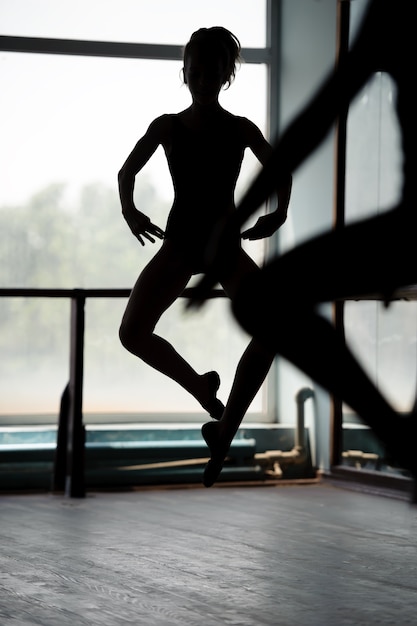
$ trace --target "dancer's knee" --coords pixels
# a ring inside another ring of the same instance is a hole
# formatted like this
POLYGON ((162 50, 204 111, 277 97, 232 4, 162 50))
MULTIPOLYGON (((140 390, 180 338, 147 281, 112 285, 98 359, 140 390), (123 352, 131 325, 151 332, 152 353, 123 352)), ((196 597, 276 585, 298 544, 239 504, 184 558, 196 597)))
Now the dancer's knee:
POLYGON ((132 341, 132 335, 128 326, 124 320, 122 320, 122 321, 119 328, 119 339, 121 343, 124 348, 130 351, 130 349, 132 341))
POLYGON ((127 319, 123 319, 119 328, 119 339, 123 347, 130 352, 140 357, 142 353, 146 352, 147 338, 151 333, 146 331, 144 326, 139 323, 132 325, 127 319))

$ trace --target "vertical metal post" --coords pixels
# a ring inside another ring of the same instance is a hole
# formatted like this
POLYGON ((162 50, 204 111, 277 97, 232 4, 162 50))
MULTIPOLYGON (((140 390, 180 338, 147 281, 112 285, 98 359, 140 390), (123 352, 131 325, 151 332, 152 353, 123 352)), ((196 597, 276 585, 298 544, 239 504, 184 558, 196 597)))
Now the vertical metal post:
POLYGON ((280 78, 282 69, 281 64, 282 53, 281 55, 282 41, 281 35, 282 21, 281 12, 282 14, 281 0, 267 0, 267 15, 266 24, 267 28, 266 37, 267 46, 269 53, 268 79, 267 90, 267 113, 268 133, 270 140, 275 141, 278 135, 280 128, 280 118, 281 82, 280 78))
POLYGON ((85 451, 85 431, 83 423, 83 366, 85 310, 85 296, 82 290, 74 290, 74 294, 71 300, 70 364, 69 399, 66 475, 66 495, 73 497, 85 497, 85 477, 84 473, 85 467, 84 457, 85 451))
MULTIPOLYGON (((282 0, 267 0, 266 9, 266 44, 269 51, 269 57, 267 91, 267 133, 270 141, 275 142, 279 134, 281 119, 281 103, 282 39, 281 35, 282 27, 282 0)), ((279 358, 275 358, 269 371, 268 381, 266 389, 267 399, 267 409, 274 422, 278 421, 279 412, 278 407, 279 363, 279 358)), ((264 252, 266 257, 279 254, 280 235, 278 230, 270 239, 264 240, 264 252)), ((270 208, 271 198, 266 205, 270 208)))
POLYGON ((67 458, 66 460, 67 450, 68 419, 70 400, 69 382, 65 388, 61 397, 59 419, 57 434, 57 444, 55 452, 52 485, 52 490, 56 492, 65 491, 66 471, 67 458))
MULTIPOLYGON (((344 110, 339 112, 336 131, 335 159, 336 163, 335 188, 335 204, 334 226, 336 230, 345 226, 345 194, 346 172, 346 142, 347 128, 348 106, 344 110)), ((336 465, 340 463, 343 445, 343 434, 342 430, 343 416, 343 404, 340 399, 332 397, 332 436, 331 465, 336 465)), ((337 47, 337 65, 349 51, 350 6, 349 2, 339 0, 338 4, 337 23, 338 42, 337 47)), ((333 304, 334 327, 344 341, 344 301, 338 301, 333 304)), ((342 367, 342 364, 335 364, 335 367, 342 367)))

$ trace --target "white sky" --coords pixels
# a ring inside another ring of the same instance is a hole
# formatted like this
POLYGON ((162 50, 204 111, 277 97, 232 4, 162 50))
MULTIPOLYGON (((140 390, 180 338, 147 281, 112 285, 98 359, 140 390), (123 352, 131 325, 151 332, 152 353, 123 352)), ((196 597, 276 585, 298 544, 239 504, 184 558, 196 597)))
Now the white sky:
MULTIPOLYGON (((61 182, 77 186, 97 180, 113 186, 119 167, 153 118, 162 113, 179 111, 190 104, 189 92, 181 83, 180 73, 181 63, 43 55, 0 52, 0 72, 3 94, 0 104, 0 170, 3 176, 0 191, 0 204, 21 202, 51 182, 61 182)), ((184 44, 195 29, 220 23, 231 29, 239 38, 243 47, 262 47, 265 42, 265 20, 264 3, 259 0, 178 0, 81 0, 0 0, 0 34, 7 35, 184 44)), ((261 66, 247 65, 242 67, 232 87, 220 97, 222 104, 233 112, 249 117, 265 131, 265 69, 261 66)), ((164 158, 158 151, 148 166, 149 173, 163 196, 170 198, 172 190, 164 158)))
POLYGON ((110 0, 0 0, 0 14, 1 34, 10 35, 104 40, 111 41, 151 42, 183 44, 193 31, 202 26, 222 25, 235 32, 244 47, 261 47, 265 45, 265 0, 182 0, 110 0))

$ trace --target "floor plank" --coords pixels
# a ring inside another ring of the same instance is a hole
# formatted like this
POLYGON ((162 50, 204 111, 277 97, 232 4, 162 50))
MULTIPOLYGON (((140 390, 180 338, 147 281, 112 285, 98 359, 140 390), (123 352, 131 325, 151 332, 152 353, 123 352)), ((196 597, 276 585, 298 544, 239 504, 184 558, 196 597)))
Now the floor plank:
POLYGON ((83 500, 45 494, 13 495, 0 496, 1 551, 0 556, 0 625, 76 626, 133 624, 151 626, 339 626, 384 624, 417 624, 417 508, 406 501, 358 492, 325 482, 313 485, 194 488, 151 488, 128 492, 88 494, 83 500))

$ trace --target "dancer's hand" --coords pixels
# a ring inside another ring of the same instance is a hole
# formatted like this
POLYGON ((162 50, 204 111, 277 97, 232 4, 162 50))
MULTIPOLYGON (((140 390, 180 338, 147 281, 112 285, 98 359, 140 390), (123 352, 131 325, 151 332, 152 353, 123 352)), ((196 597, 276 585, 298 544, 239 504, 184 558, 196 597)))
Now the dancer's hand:
POLYGON ((287 218, 287 210, 281 211, 278 209, 272 213, 259 217, 255 225, 242 233, 242 239, 252 241, 257 240, 271 236, 283 225, 287 218))
POLYGON ((164 239, 164 231, 156 225, 152 223, 149 217, 136 209, 131 209, 130 211, 123 214, 133 235, 138 239, 142 246, 146 245, 144 239, 147 239, 150 243, 155 243, 155 238, 164 239))

